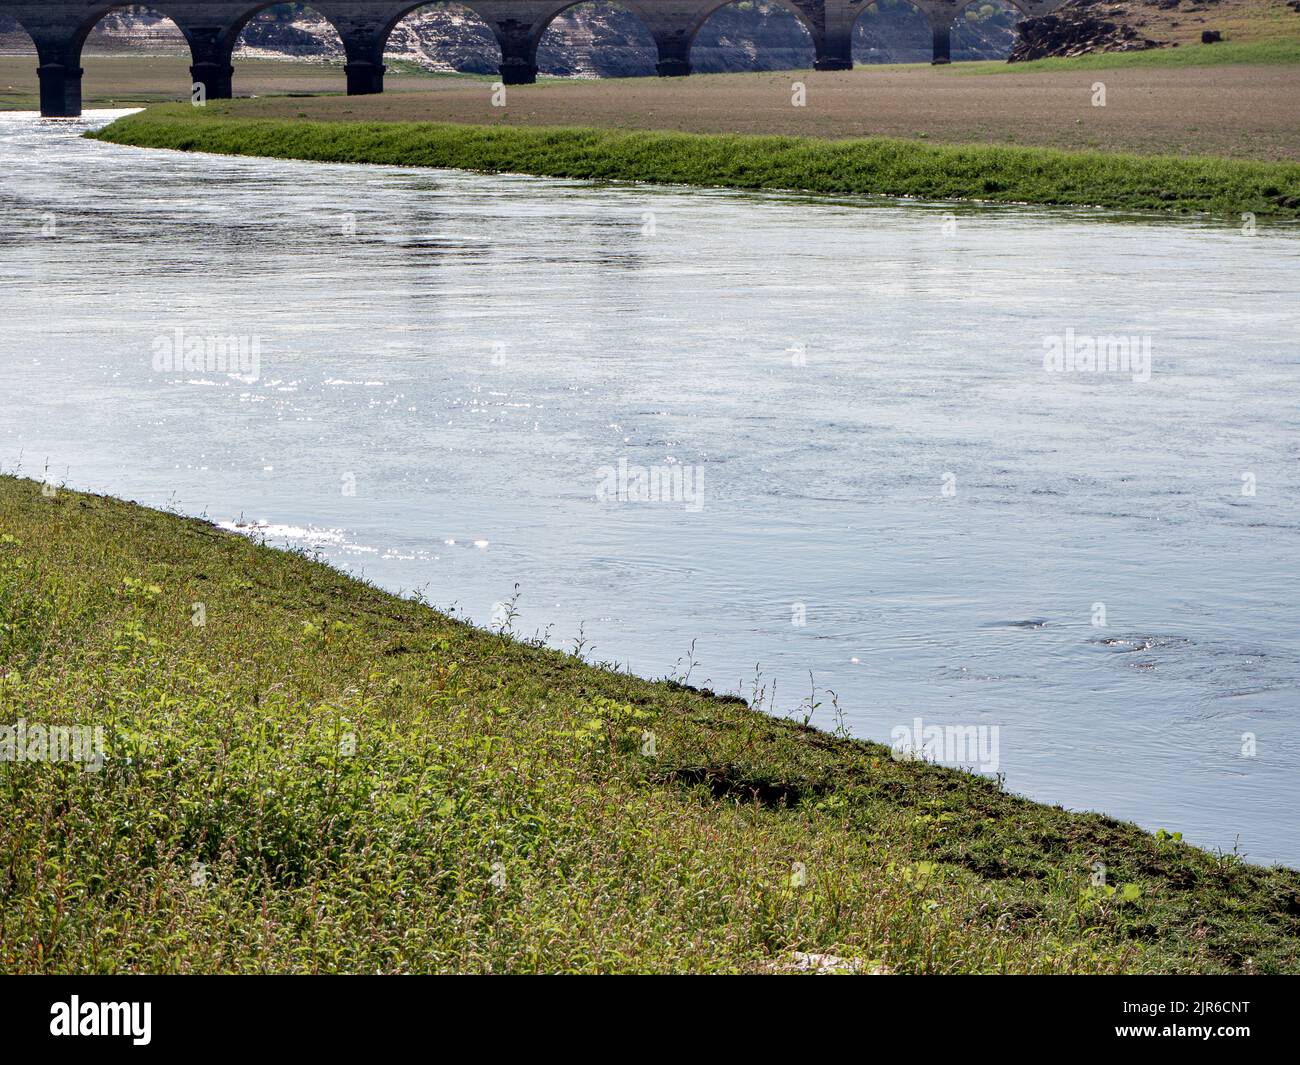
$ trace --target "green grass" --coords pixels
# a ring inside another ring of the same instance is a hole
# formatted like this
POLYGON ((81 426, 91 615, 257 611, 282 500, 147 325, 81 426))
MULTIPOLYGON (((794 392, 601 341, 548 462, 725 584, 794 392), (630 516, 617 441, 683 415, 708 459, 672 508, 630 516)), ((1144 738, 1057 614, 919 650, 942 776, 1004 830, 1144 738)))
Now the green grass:
POLYGON ((472 81, 495 81, 499 79, 499 74, 477 74, 468 72, 431 70, 423 66, 417 61, 389 56, 385 58, 386 77, 398 77, 411 76, 431 80, 472 81))
POLYGON ((1077 204, 1138 211, 1204 212, 1235 218, 1243 212, 1286 218, 1300 218, 1300 165, 1199 157, 1145 156, 1002 146, 944 146, 897 139, 826 140, 810 138, 414 123, 342 123, 229 117, 229 103, 203 109, 167 104, 122 119, 89 136, 112 143, 146 147, 321 161, 439 167, 572 178, 639 181, 706 186, 1048 204, 1077 204))
POLYGON ((957 75, 1012 74, 1040 71, 1065 71, 1156 67, 1160 68, 1248 64, 1279 65, 1300 63, 1300 38, 1281 37, 1265 40, 1238 42, 1227 40, 1213 45, 1185 44, 1177 48, 1159 48, 1133 52, 1094 53, 1073 57, 1055 57, 1025 62, 1012 63, 984 61, 954 64, 948 70, 957 75))
POLYGON ((886 749, 757 712, 739 700, 593 667, 575 656, 467 626, 418 602, 397 598, 299 555, 271 550, 198 521, 5 476, 0 479, 0 724, 103 725, 107 758, 95 773, 66 762, 0 762, 0 969, 7 972, 773 971, 796 951, 825 952, 888 972, 1300 972, 1300 873, 1249 866, 1099 815, 1070 813, 1012 796, 988 779, 892 757, 886 749), (1091 888, 1089 876, 1103 862, 1113 891, 1091 888))

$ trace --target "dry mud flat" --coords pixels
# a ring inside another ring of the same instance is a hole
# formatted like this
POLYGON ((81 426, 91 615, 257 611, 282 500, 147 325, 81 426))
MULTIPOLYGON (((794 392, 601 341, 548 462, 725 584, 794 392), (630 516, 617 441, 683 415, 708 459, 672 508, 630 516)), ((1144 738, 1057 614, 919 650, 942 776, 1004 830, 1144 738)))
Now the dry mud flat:
MULTIPOLYGON (((189 54, 148 55, 87 55, 82 62, 85 70, 83 85, 85 105, 89 108, 182 100, 190 97, 189 54)), ((296 62, 279 59, 239 57, 235 62, 235 90, 241 95, 344 93, 345 76, 341 65, 318 62, 296 62)), ((0 110, 25 110, 36 108, 39 92, 36 54, 0 54, 0 110)), ((435 85, 444 79, 414 76, 398 79, 411 88, 435 85)))
MULTIPOLYGON (((337 66, 251 59, 236 65, 236 93, 267 97, 239 106, 243 115, 366 121, 440 121, 846 137, 878 135, 925 139, 945 143, 1001 143, 1101 150, 1217 155, 1268 160, 1300 160, 1300 124, 1295 117, 1300 91, 1300 65, 1239 65, 981 74, 963 73, 963 66, 861 67, 849 72, 808 71, 552 82, 508 88, 505 107, 493 106, 492 80, 390 73, 387 93, 376 97, 327 96, 315 99, 281 94, 343 93, 343 71, 337 66), (805 85, 805 107, 792 105, 794 82, 805 85), (1106 106, 1093 106, 1097 82, 1105 85, 1106 106)), ((127 58, 87 57, 85 85, 87 107, 188 97, 188 61, 178 56, 127 58)), ((0 107, 35 107, 35 57, 5 56, 0 57, 0 107)))
POLYGON ((544 83, 507 89, 505 107, 493 106, 491 81, 424 81, 420 92, 402 92, 404 77, 390 77, 391 93, 368 98, 268 99, 240 107, 241 115, 368 121, 440 121, 846 137, 880 135, 954 142, 1003 143, 1098 150, 1217 155, 1268 160, 1300 160, 1300 122, 1296 122, 1296 102, 1300 97, 1300 67, 1255 65, 967 75, 957 66, 944 69, 925 67, 861 68, 848 72, 793 72, 544 83), (805 85, 805 107, 792 105, 794 81, 805 85), (1094 106, 1095 83, 1105 85, 1105 106, 1094 106))

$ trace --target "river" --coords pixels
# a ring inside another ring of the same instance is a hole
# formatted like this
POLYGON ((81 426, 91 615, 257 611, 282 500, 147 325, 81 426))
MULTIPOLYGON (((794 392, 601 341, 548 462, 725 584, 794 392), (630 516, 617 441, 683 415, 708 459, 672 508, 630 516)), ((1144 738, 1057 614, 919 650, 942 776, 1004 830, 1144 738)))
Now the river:
POLYGON ((1105 812, 1259 861, 1300 865, 1300 344, 1300 235, 1293 229, 1116 217, 1099 211, 839 200, 158 153, 87 142, 76 134, 113 116, 99 111, 74 124, 0 115, 0 468, 188 512, 315 552, 342 568, 481 622, 512 627, 637 672, 753 696, 757 673, 767 709, 833 728, 836 702, 851 733, 887 742, 931 726, 979 732, 979 762, 959 745, 934 754, 994 774, 1031 798, 1105 812), (1129 368, 1092 372, 1044 360, 1107 336, 1132 337, 1129 368))

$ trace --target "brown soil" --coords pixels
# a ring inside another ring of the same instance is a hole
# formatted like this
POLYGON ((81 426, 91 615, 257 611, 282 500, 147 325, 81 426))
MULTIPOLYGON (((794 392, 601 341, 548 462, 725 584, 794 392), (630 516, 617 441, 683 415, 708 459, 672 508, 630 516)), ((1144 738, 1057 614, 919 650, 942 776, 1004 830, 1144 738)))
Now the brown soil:
MULTIPOLYGON (((189 98, 189 55, 178 53, 153 55, 86 55, 83 60, 85 71, 83 89, 86 107, 104 107, 189 98)), ((305 93, 342 92, 346 83, 341 65, 330 66, 319 62, 293 62, 271 59, 239 59, 235 70, 240 94, 305 93)), ((0 54, 0 109, 35 109, 38 98, 37 60, 34 53, 15 49, 18 54, 0 54)))
POLYGON ((885 135, 953 143, 988 142, 1149 153, 1197 154, 1300 160, 1300 125, 1295 118, 1295 101, 1300 98, 1300 66, 1234 66, 962 75, 953 68, 907 67, 860 69, 839 73, 795 72, 546 83, 508 88, 505 108, 493 107, 490 82, 443 81, 418 92, 401 92, 402 78, 390 78, 392 92, 379 97, 261 100, 238 104, 240 114, 362 121, 437 121, 803 135, 834 137, 885 135), (791 106, 792 82, 806 84, 806 107, 791 106), (1106 107, 1093 107, 1093 84, 1099 81, 1106 85, 1106 107))
MULTIPOLYGON (((1295 101, 1300 98, 1300 66, 1238 65, 970 75, 955 67, 875 67, 840 73, 793 72, 587 81, 555 81, 509 88, 506 108, 493 107, 491 81, 390 74, 388 93, 375 97, 268 97, 236 103, 241 114, 362 121, 439 121, 805 135, 832 137, 887 135, 952 143, 989 142, 1107 150, 1300 160, 1300 125, 1295 118, 1295 101), (807 106, 791 106, 791 84, 806 83, 807 106), (1092 107, 1093 83, 1106 85, 1107 107, 1092 107)), ((85 86, 88 106, 178 98, 189 80, 186 62, 178 56, 134 59, 88 59, 85 86)), ((339 92, 344 81, 340 68, 248 59, 237 66, 236 85, 240 93, 339 92)), ((35 71, 30 57, 0 57, 0 106, 34 106, 35 71)))

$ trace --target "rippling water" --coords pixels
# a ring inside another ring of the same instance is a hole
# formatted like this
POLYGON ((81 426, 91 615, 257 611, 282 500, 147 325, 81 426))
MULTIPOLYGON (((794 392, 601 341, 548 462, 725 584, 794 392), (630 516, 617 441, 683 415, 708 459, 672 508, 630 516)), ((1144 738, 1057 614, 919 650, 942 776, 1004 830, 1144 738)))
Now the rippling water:
POLYGON ((188 156, 105 146, 75 138, 82 126, 0 116, 1 466, 67 483, 262 529, 393 589, 423 593, 485 624, 519 583, 517 630, 569 646, 582 630, 593 658, 750 696, 757 665, 776 712, 799 713, 813 676, 822 705, 812 721, 832 726, 831 689, 853 733, 886 741, 900 725, 997 726, 996 767, 1013 790, 1076 808, 1097 809, 1260 860, 1300 864, 1300 523, 1299 519, 1300 238, 1295 231, 1117 220, 1099 212, 965 207, 952 206, 620 187, 514 177, 188 156), (1151 376, 1044 372, 1044 338, 1065 333, 1150 337, 1151 376), (165 369, 178 328, 184 337, 241 336, 252 360, 235 374, 165 369), (699 503, 601 498, 621 460, 700 490, 699 503))

